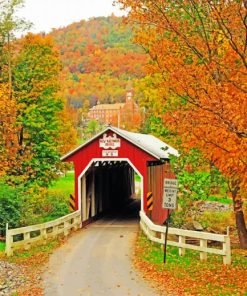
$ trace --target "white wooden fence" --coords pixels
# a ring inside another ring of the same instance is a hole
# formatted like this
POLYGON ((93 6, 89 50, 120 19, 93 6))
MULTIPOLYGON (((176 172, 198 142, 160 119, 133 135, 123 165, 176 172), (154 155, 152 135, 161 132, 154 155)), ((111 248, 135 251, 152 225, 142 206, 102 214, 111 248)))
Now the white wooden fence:
POLYGON ((12 229, 8 229, 8 225, 6 225, 6 247, 5 251, 8 257, 9 256, 13 255, 13 250, 18 249, 29 249, 31 245, 38 243, 36 242, 41 242, 45 244, 47 239, 56 237, 60 234, 67 236, 72 229, 79 229, 81 222, 81 216, 80 211, 77 211, 55 220, 40 224, 20 228, 12 229))
MULTIPOLYGON (((168 235, 173 235, 174 240, 168 240, 166 245, 174 246, 179 248, 179 255, 181 256, 185 255, 185 249, 190 249, 195 250, 200 252, 200 260, 207 260, 207 253, 222 255, 224 264, 231 264, 231 252, 229 232, 227 229, 227 235, 223 235, 204 232, 193 231, 174 228, 168 228, 168 235), (208 241, 220 242, 222 245, 221 249, 208 246, 208 241), (200 245, 191 244, 186 242, 186 239, 195 239, 200 241, 200 245)), ((141 228, 146 235, 151 241, 163 244, 165 239, 166 226, 160 226, 155 224, 148 218, 144 212, 140 212, 140 218, 141 216, 140 224, 141 228)))

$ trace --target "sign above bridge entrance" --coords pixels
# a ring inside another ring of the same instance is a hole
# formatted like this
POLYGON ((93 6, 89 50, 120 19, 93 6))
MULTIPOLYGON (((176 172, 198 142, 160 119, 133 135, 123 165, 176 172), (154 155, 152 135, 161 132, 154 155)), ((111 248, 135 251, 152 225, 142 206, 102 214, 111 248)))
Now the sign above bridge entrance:
POLYGON ((112 136, 111 135, 107 136, 106 132, 104 135, 103 133, 103 138, 99 139, 99 147, 101 148, 108 149, 106 150, 102 150, 102 157, 118 157, 119 155, 118 150, 115 149, 122 147, 121 146, 121 139, 117 137, 117 136, 114 132, 112 136))
POLYGON ((115 133, 111 136, 107 136, 106 132, 104 135, 103 133, 103 138, 99 139, 99 147, 107 149, 115 149, 121 147, 121 139, 116 137, 118 136, 115 133))

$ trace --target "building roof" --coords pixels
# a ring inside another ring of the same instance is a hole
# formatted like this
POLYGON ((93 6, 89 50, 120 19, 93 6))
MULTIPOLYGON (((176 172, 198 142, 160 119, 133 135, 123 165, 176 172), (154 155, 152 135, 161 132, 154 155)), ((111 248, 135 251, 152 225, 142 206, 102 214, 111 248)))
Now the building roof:
POLYGON ((117 103, 113 104, 100 104, 93 106, 90 110, 90 111, 97 110, 117 110, 121 108, 126 104, 124 103, 117 103))
POLYGON ((179 155, 178 151, 169 145, 155 137, 156 136, 144 134, 131 132, 117 128, 112 126, 108 126, 108 127, 96 135, 92 138, 75 149, 68 153, 62 157, 61 156, 61 160, 64 160, 81 149, 82 148, 87 145, 94 141, 97 138, 109 130, 117 134, 128 141, 160 160, 163 159, 169 159, 170 154, 178 157, 179 155))
POLYGON ((178 151, 166 143, 164 142, 152 135, 131 132, 117 128, 113 127, 110 127, 115 130, 115 132, 124 138, 128 140, 137 146, 151 154, 157 158, 161 159, 165 159, 169 158, 169 154, 171 154, 178 157, 179 155, 178 151))

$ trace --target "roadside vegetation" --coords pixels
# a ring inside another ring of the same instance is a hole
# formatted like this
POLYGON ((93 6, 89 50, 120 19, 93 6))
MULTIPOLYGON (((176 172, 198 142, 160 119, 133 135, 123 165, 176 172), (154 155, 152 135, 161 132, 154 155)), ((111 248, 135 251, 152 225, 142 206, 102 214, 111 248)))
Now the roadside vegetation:
POLYGON ((5 243, 4 242, 0 242, 0 252, 4 251, 5 249, 5 243))
POLYGON ((0 274, 0 285, 2 285, 2 289, 6 294, 4 295, 19 296, 27 296, 31 295, 40 296, 44 295, 43 288, 42 280, 41 276, 44 271, 44 267, 48 260, 51 253, 64 242, 65 238, 60 237, 59 239, 53 240, 48 241, 46 245, 36 246, 27 251, 23 250, 15 251, 13 256, 7 258, 4 253, 1 249, 5 245, 0 243, 0 264, 0 270, 5 274, 0 274), (6 267, 3 270, 2 265, 6 267), (5 275, 8 274, 8 277, 5 275))
POLYGON ((178 254, 178 248, 168 246, 167 251, 166 264, 162 263, 164 254, 162 246, 151 242, 140 232, 136 243, 134 264, 144 275, 147 281, 159 290, 160 295, 189 295, 206 296, 211 295, 218 296, 247 295, 247 284, 246 280, 247 264, 247 250, 232 249, 232 264, 227 266, 222 265, 222 257, 214 255, 208 254, 208 259, 205 263, 199 260, 199 252, 188 250, 182 258, 178 254))
MULTIPOLYGON (((145 123, 146 132, 152 133, 162 138, 169 144, 177 148, 182 156, 190 156, 190 162, 195 166, 193 175, 197 174, 197 183, 188 182, 189 186, 184 188, 184 195, 188 194, 193 198, 205 198, 213 194, 204 193, 194 195, 190 192, 192 187, 194 192, 206 187, 213 179, 206 176, 216 169, 224 179, 226 184, 227 194, 233 200, 233 207, 240 244, 242 249, 247 249, 247 232, 244 214, 244 202, 246 201, 247 183, 246 165, 247 151, 246 108, 247 110, 246 90, 246 75, 247 71, 246 48, 246 13, 247 5, 246 1, 233 0, 229 1, 153 0, 149 1, 141 0, 117 0, 128 13, 127 22, 133 26, 135 35, 134 40, 144 48, 150 59, 146 66, 147 75, 142 81, 143 96, 140 103, 145 107, 147 117, 145 123), (201 158, 193 157, 194 152, 199 153, 201 158)), ((186 178, 189 182, 187 173, 191 170, 188 162, 186 167, 179 174, 179 180, 186 178)))
POLYGON ((69 194, 73 194, 74 192, 74 173, 73 171, 69 171, 62 175, 61 175, 59 179, 53 182, 53 184, 49 187, 48 191, 50 192, 57 191, 55 192, 60 192, 69 196, 69 194))
POLYGON ((44 188, 41 190, 27 194, 22 187, 15 188, 0 182, 0 237, 5 235, 6 222, 9 222, 9 228, 13 228, 36 224, 56 219, 70 213, 69 212, 69 195, 74 193, 74 172, 67 172, 64 176, 60 176, 58 180, 53 182, 48 189, 44 188))

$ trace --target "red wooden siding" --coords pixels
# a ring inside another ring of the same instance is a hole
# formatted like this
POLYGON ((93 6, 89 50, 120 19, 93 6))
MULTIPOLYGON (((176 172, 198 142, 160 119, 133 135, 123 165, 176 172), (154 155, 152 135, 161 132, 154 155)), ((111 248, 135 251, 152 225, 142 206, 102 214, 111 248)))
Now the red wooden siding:
MULTIPOLYGON (((147 184, 147 161, 157 161, 156 158, 130 142, 118 135, 116 136, 121 139, 121 147, 117 148, 118 152, 118 157, 108 157, 119 159, 123 158, 128 159, 133 164, 143 177, 143 181, 144 209, 146 212, 146 206, 147 184)), ((95 139, 87 145, 78 150, 71 155, 66 158, 65 161, 74 162, 75 174, 75 189, 76 207, 78 210, 78 178, 88 165, 92 159, 99 158, 103 160, 102 153, 103 148, 99 148, 99 139, 101 139, 103 135, 101 135, 95 139)), ((112 136, 114 133, 110 130, 106 132, 107 136, 112 136)), ((107 159, 107 157, 104 158, 107 159)))

